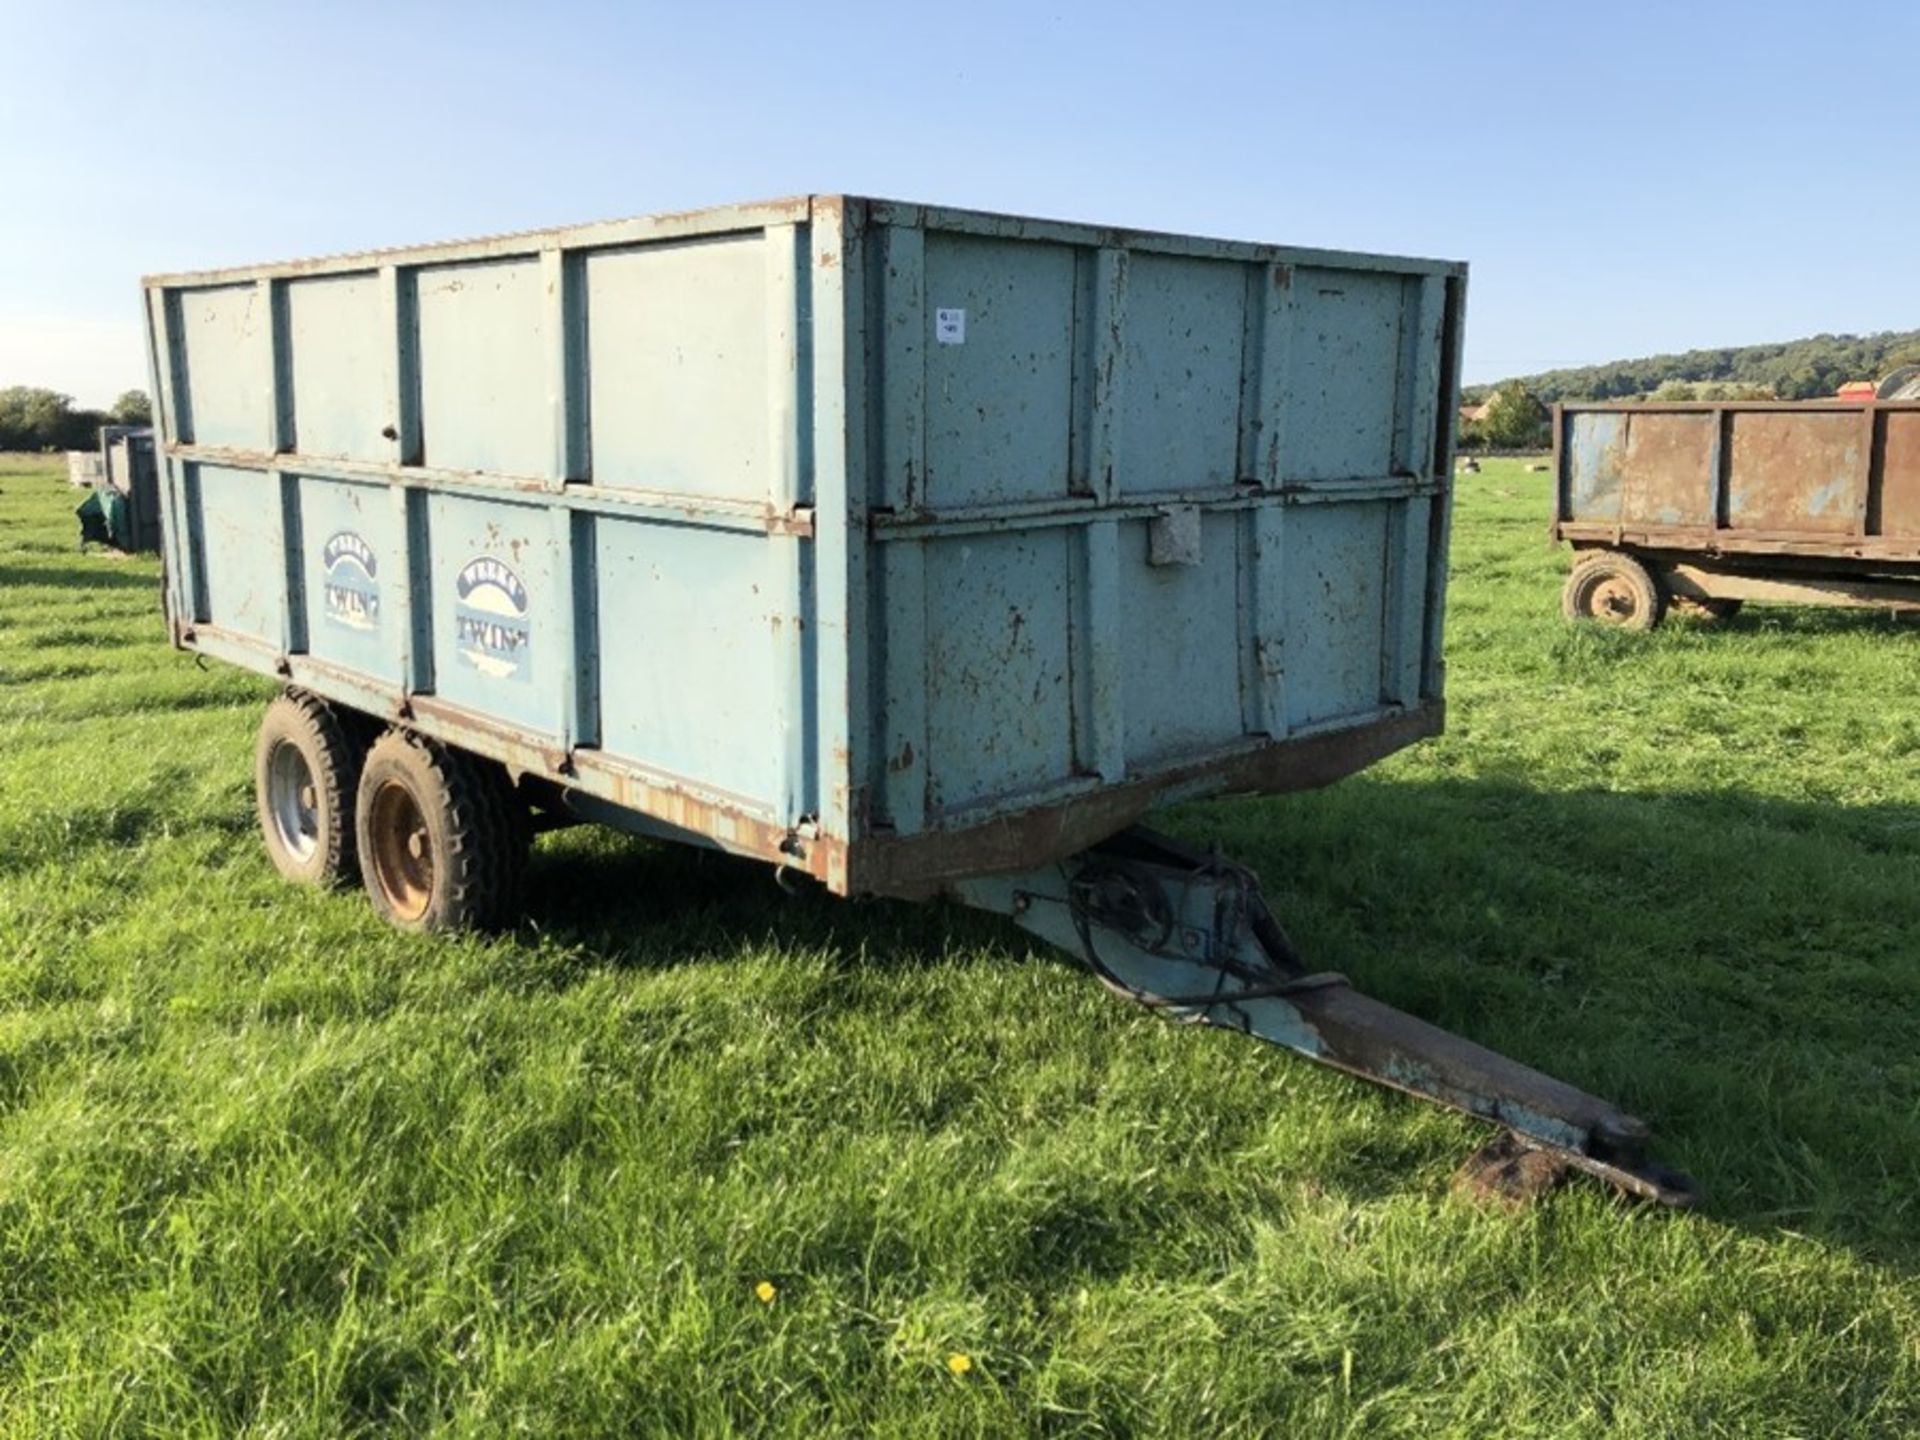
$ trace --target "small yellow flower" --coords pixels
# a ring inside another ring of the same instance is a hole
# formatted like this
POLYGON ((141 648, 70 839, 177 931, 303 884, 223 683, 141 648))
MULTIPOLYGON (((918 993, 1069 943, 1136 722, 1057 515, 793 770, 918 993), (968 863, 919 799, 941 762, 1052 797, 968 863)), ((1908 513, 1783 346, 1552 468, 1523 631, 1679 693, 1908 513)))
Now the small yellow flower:
POLYGON ((763 1304, 772 1304, 777 1294, 777 1289, 771 1282, 763 1280, 756 1285, 754 1293, 763 1304))
POLYGON ((950 1372, 957 1377, 966 1375, 973 1367, 973 1361, 966 1353, 956 1352, 950 1355, 946 1363, 950 1372))

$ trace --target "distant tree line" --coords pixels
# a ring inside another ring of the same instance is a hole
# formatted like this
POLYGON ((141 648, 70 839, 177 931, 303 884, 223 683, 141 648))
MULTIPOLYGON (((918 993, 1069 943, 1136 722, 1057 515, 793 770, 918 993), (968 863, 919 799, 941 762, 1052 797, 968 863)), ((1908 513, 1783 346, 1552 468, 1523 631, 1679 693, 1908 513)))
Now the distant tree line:
POLYGON ((1731 402, 1765 400, 1783 398, 1769 385, 1757 382, 1731 381, 1699 381, 1666 380, 1662 382, 1647 398, 1654 401, 1665 402, 1726 401, 1731 402))
POLYGON ((1693 351, 1552 371, 1487 386, 1470 387, 1462 397, 1470 403, 1484 402, 1502 386, 1518 383, 1541 402, 1627 400, 1648 398, 1684 400, 1773 398, 1796 400, 1829 398, 1846 382, 1877 379, 1904 365, 1920 363, 1920 329, 1862 336, 1825 334, 1785 343, 1693 351))
POLYGON ((150 425, 151 407, 145 391, 127 390, 105 411, 77 408, 71 397, 46 388, 15 386, 0 389, 0 451, 39 451, 53 449, 94 449, 98 440, 98 429, 104 424, 150 425))

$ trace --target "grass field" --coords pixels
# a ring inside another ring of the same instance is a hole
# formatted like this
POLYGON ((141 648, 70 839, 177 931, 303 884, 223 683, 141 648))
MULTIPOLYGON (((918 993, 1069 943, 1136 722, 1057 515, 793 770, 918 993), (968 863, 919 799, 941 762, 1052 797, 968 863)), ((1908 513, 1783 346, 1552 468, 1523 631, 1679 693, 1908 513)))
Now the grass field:
POLYGON ((296 892, 274 877, 252 827, 251 743, 268 685, 165 648, 152 562, 74 553, 71 494, 44 461, 0 464, 0 1432, 9 1435, 380 1434, 1905 1435, 1920 1426, 1920 628, 1869 615, 1756 608, 1721 629, 1683 620, 1649 637, 1564 628, 1542 476, 1505 461, 1464 480, 1453 553, 1449 735, 1319 795, 1183 810, 1168 825, 1252 863, 1307 954, 1376 994, 1637 1109, 1708 1195, 1690 1216, 1631 1209, 1583 1183, 1519 1214, 1475 1209, 1447 1186, 1481 1129, 1230 1035, 1162 1025, 1006 927, 956 910, 785 897, 760 870, 577 829, 540 842, 529 919, 511 936, 443 942, 384 930, 358 895, 296 892))

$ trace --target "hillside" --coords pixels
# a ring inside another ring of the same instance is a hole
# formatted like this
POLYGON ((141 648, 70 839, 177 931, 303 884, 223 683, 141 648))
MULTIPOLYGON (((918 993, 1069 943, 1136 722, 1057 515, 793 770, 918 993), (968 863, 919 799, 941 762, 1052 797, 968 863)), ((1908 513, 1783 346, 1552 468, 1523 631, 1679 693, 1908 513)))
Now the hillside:
MULTIPOLYGON (((1864 336, 1825 334, 1788 342, 1719 349, 1705 349, 1557 370, 1516 378, 1542 401, 1631 399, 1646 396, 1666 381, 1727 381, 1766 385, 1781 399, 1829 398, 1842 383, 1878 378, 1899 365, 1920 362, 1920 330, 1881 332, 1864 336)), ((1463 399, 1475 404, 1509 381, 1467 387, 1463 399)))

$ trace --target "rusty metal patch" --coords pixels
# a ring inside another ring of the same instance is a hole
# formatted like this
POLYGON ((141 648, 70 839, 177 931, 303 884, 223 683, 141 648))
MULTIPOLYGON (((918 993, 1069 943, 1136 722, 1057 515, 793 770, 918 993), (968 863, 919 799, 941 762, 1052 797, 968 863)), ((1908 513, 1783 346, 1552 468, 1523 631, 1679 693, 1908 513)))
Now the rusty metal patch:
POLYGON ((1729 416, 1728 526, 1732 528, 1782 532, 1857 533, 1864 528, 1870 433, 1858 409, 1791 413, 1734 411, 1729 416))
POLYGON ((1870 530, 1881 535, 1920 535, 1920 410, 1889 410, 1883 411, 1879 476, 1870 530))

